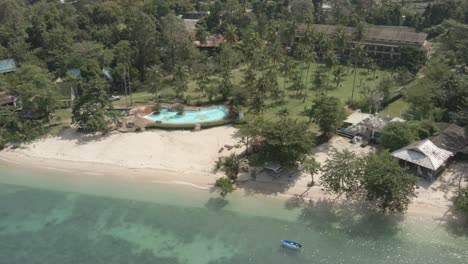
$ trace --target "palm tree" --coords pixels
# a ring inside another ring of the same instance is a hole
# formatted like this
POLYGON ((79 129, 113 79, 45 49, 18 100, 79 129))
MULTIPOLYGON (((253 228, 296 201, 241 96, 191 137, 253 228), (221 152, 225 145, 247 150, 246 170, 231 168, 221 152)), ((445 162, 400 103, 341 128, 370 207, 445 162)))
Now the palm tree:
POLYGON ((356 69, 358 64, 361 60, 364 54, 364 48, 362 44, 362 42, 366 37, 366 31, 367 25, 363 22, 362 22, 357 25, 356 30, 354 34, 354 40, 355 42, 353 51, 354 63, 354 73, 353 86, 351 99, 352 101, 354 97, 355 85, 356 77, 357 73, 356 69))
POLYGON ((179 99, 188 88, 188 82, 189 70, 187 66, 185 65, 176 65, 174 69, 174 79, 175 85, 176 95, 179 99))
POLYGON ((357 45, 359 46, 355 46, 352 52, 352 56, 354 57, 354 72, 353 85, 351 99, 352 101, 354 98, 355 85, 357 73, 357 66, 360 62, 362 58, 364 55, 364 49, 363 45, 357 45))
POLYGON ((343 26, 339 25, 341 26, 338 26, 335 35, 335 45, 338 52, 340 61, 343 61, 344 59, 344 54, 348 47, 348 37, 345 31, 343 26))
POLYGON ((235 25, 231 24, 228 24, 226 27, 224 34, 224 37, 228 45, 233 45, 238 41, 238 37, 237 33, 238 29, 235 25))
POLYGON ((314 176, 316 174, 320 171, 321 167, 321 164, 317 161, 316 161, 315 157, 311 156, 310 156, 305 159, 303 164, 304 168, 305 171, 311 175, 311 182, 309 186, 311 186, 315 185, 314 176))
POLYGON ((328 70, 327 73, 327 77, 325 86, 328 87, 329 76, 331 71, 335 68, 337 61, 336 55, 334 49, 330 47, 326 47, 328 48, 325 52, 324 57, 324 61, 326 66, 328 70))
POLYGON ((162 77, 161 69, 157 66, 156 65, 149 68, 147 78, 149 82, 150 90, 150 92, 154 94, 156 101, 158 101, 158 93, 160 90, 162 84, 162 80, 163 76, 162 77))
POLYGON ((204 95, 205 97, 207 88, 210 82, 209 77, 207 71, 203 69, 204 70, 199 71, 196 77, 196 82, 198 86, 198 90, 201 94, 203 97, 204 95))

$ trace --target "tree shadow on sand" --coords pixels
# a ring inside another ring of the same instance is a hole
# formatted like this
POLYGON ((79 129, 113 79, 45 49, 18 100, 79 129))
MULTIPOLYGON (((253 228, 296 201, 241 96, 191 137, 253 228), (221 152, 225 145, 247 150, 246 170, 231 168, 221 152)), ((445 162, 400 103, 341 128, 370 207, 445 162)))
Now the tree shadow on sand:
POLYGON ((73 128, 68 128, 63 131, 57 136, 62 140, 67 140, 76 141, 78 145, 84 145, 93 142, 104 140, 109 137, 112 133, 111 132, 103 133, 90 133, 78 132, 77 129, 73 128))
POLYGON ((463 212, 459 210, 452 206, 442 217, 435 219, 439 221, 439 225, 443 227, 448 232, 454 235, 459 236, 468 236, 468 213, 463 212))
POLYGON ((250 180, 238 181, 237 184, 238 189, 244 190, 247 195, 259 194, 266 195, 277 195, 285 192, 294 186, 295 182, 302 177, 300 171, 294 170, 285 170, 279 173, 271 173, 264 171, 258 173, 255 180, 251 179, 250 180), (288 177, 290 174, 292 177, 292 182, 288 184, 288 177))
POLYGON ((365 202, 357 201, 335 201, 331 199, 320 199, 316 201, 310 200, 304 200, 299 196, 288 200, 285 205, 287 209, 297 208, 301 208, 301 212, 299 216, 299 220, 312 228, 326 232, 332 232, 337 231, 344 232, 352 237, 361 237, 373 239, 387 239, 396 235, 400 229, 399 225, 404 218, 401 214, 388 215, 381 212, 373 206, 365 202))

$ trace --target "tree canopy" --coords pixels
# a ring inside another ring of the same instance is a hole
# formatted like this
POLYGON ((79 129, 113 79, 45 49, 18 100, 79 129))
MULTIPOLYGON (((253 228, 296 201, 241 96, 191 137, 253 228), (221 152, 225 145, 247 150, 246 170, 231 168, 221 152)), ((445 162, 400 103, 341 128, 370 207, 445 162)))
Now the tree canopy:
POLYGON ((406 174, 395 159, 386 151, 377 154, 371 153, 364 156, 359 156, 347 150, 341 151, 334 150, 322 169, 323 174, 321 178, 322 184, 326 190, 339 195, 345 194, 348 199, 364 199, 374 204, 384 212, 405 212, 411 200, 415 195, 415 190, 416 178, 406 174))

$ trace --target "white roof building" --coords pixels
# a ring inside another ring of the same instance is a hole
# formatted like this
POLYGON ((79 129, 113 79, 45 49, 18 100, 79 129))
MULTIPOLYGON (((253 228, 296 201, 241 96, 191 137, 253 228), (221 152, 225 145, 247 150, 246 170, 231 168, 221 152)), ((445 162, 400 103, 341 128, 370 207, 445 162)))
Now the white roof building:
POLYGON ((344 122, 344 123, 352 125, 356 125, 367 119, 371 116, 371 114, 363 113, 359 111, 355 111, 357 112, 354 112, 350 115, 347 118, 344 122))
POLYGON ((401 149, 392 152, 392 156, 398 159, 411 163, 429 170, 435 172, 444 165, 449 158, 455 154, 451 152, 438 147, 428 139, 424 139, 401 149))

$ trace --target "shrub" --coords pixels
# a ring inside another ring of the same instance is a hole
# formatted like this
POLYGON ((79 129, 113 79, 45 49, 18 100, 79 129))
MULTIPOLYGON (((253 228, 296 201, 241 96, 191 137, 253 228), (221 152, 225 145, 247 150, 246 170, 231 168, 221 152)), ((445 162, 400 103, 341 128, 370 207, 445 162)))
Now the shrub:
POLYGON ((229 193, 233 192, 234 188, 233 183, 230 179, 226 177, 223 177, 216 180, 215 185, 216 187, 220 188, 220 194, 223 198, 224 197, 229 193))
POLYGON ((463 188, 459 190, 457 194, 454 198, 454 204, 457 209, 462 210, 468 212, 468 188, 463 188))
POLYGON ((156 103, 153 107, 153 113, 157 115, 160 114, 162 108, 160 104, 158 103, 156 103))
POLYGON ((185 109, 184 105, 180 104, 176 106, 175 109, 177 113, 177 115, 183 115, 185 111, 185 109))
POLYGON ((135 128, 135 132, 142 132, 142 127, 138 126, 135 128))
POLYGON ((404 123, 391 123, 383 128, 380 138, 380 142, 383 148, 390 150, 388 151, 393 151, 397 149, 401 148, 409 144, 416 139, 416 137, 413 132, 411 128, 408 124, 404 123))

